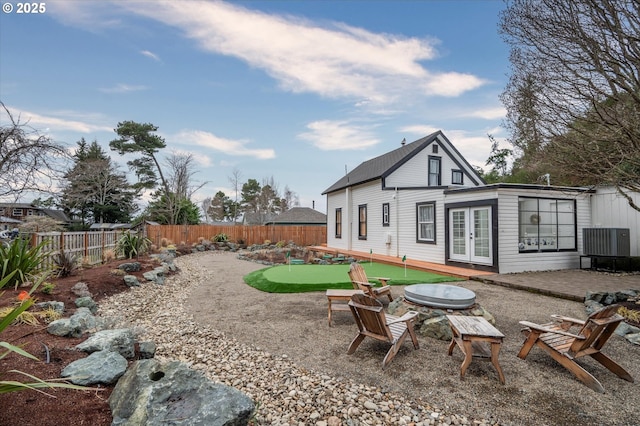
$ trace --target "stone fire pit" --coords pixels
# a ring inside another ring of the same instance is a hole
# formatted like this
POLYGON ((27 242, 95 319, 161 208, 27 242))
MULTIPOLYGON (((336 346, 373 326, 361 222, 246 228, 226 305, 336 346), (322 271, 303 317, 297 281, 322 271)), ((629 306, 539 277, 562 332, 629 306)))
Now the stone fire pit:
POLYGON ((391 315, 400 316, 411 310, 419 312, 415 328, 418 335, 448 341, 452 339, 452 333, 446 315, 482 316, 493 325, 495 325, 495 317, 475 301, 475 293, 467 289, 449 284, 417 284, 405 287, 405 297, 399 297, 389 303, 388 311, 391 315))

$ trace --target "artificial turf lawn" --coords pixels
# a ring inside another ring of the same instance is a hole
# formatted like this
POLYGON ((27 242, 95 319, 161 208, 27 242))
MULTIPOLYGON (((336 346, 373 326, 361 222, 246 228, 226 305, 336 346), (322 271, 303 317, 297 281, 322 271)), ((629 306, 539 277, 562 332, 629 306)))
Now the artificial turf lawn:
MULTIPOLYGON (((303 264, 305 265, 278 265, 252 272, 244 277, 244 281, 249 285, 262 291, 273 293, 292 293, 318 291, 323 291, 329 289, 353 289, 352 285, 348 275, 349 264, 317 265, 303 264)), ((377 263, 362 262, 362 265, 369 279, 374 282, 379 282, 374 279, 375 276, 390 278, 389 285, 404 285, 422 283, 433 283, 459 281, 459 278, 407 268, 405 277, 405 268, 377 263)))

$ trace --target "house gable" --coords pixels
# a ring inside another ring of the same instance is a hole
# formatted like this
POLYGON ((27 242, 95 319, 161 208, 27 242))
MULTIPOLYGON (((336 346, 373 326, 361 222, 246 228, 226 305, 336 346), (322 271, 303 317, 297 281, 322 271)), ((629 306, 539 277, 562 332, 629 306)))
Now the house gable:
POLYGON ((428 186, 428 156, 433 155, 442 159, 440 172, 443 178, 442 185, 450 184, 452 169, 462 173, 464 186, 476 186, 484 184, 480 177, 471 166, 444 135, 441 131, 438 131, 387 153, 369 160, 362 163, 323 192, 323 195, 357 185, 381 179, 383 189, 396 188, 419 188, 428 186), (438 147, 434 154, 434 146, 438 147))

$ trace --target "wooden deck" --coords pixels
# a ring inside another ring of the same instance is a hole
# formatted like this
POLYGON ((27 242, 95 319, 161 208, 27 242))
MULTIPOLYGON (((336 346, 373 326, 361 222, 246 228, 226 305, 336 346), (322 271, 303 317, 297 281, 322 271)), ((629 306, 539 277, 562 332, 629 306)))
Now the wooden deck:
MULTIPOLYGON (((405 265, 409 268, 448 275, 459 278, 469 279, 472 277, 494 275, 495 272, 482 271, 417 260, 408 258, 405 265)), ((374 253, 370 254, 365 252, 351 251, 322 246, 312 246, 308 248, 313 251, 329 254, 336 256, 338 253, 346 257, 351 257, 361 260, 367 260, 371 259, 376 262, 398 266, 403 266, 402 258, 400 257, 382 255, 374 253)))

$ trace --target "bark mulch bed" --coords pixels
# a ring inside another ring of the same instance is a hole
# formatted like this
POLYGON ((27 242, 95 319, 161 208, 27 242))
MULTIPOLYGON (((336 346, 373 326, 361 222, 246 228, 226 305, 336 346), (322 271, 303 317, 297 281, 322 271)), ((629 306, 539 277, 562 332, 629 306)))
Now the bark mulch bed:
MULTIPOLYGON (((114 385, 95 387, 99 390, 83 391, 60 389, 47 390, 48 396, 33 390, 14 392, 0 395, 0 426, 27 424, 32 426, 85 425, 97 426, 110 425, 112 421, 108 400, 114 385)), ((46 324, 41 321, 41 325, 15 324, 7 327, 1 335, 0 340, 19 346, 42 361, 37 361, 12 353, 0 360, 0 380, 18 380, 22 382, 31 381, 27 377, 13 373, 6 373, 11 370, 22 371, 42 379, 58 379, 63 368, 73 361, 86 357, 86 353, 75 350, 74 346, 85 340, 87 336, 79 338, 57 337, 46 332, 46 324), (49 362, 46 362, 48 349, 49 362)), ((64 302, 65 306, 64 317, 70 317, 75 311, 75 301, 77 297, 70 289, 79 282, 85 282, 94 300, 99 304, 101 299, 128 289, 123 280, 122 275, 116 275, 111 272, 126 260, 119 260, 88 268, 78 269, 69 277, 46 280, 56 285, 51 294, 45 294, 38 290, 32 295, 38 302, 54 300, 64 302)), ((0 308, 11 305, 16 302, 20 291, 30 289, 26 287, 16 289, 9 287, 0 292, 0 308)), ((141 264, 141 271, 131 273, 143 281, 142 274, 158 266, 156 261, 147 257, 138 259, 141 264)), ((38 308, 33 306, 29 311, 34 311, 38 308)))

